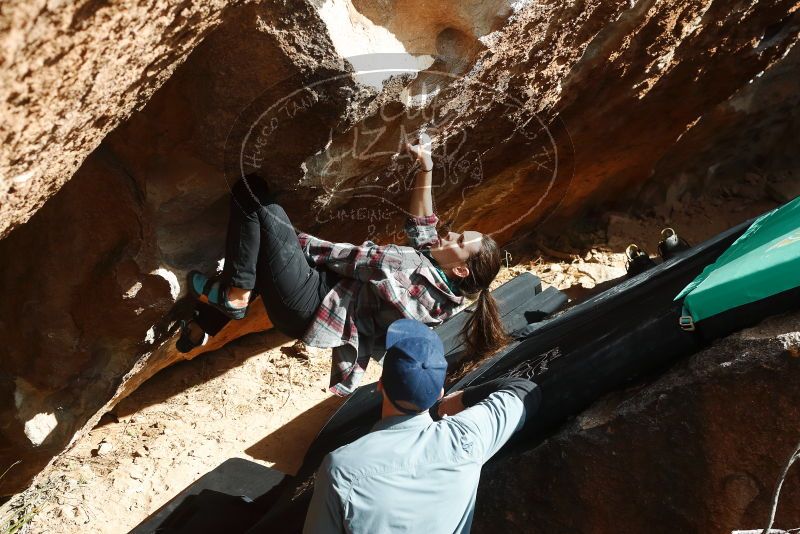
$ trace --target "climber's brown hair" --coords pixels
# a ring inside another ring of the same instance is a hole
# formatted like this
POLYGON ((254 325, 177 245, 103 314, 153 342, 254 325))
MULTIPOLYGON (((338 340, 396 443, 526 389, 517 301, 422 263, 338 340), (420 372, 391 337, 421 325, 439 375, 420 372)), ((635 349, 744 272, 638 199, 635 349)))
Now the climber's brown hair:
POLYGON ((490 237, 484 234, 481 240, 480 250, 466 261, 470 274, 461 280, 459 286, 461 290, 467 297, 476 299, 474 311, 470 315, 462 332, 469 352, 467 356, 467 361, 476 361, 496 351, 508 342, 508 337, 504 330, 497 305, 489 290, 489 286, 499 272, 502 262, 499 248, 496 242, 490 237))

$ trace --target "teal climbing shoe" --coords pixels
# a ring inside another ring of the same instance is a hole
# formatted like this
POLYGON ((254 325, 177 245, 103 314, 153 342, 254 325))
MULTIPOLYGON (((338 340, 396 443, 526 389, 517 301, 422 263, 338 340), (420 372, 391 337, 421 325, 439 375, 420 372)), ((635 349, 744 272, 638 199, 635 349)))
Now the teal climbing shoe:
POLYGON ((227 288, 219 277, 210 278, 198 271, 191 271, 188 276, 188 282, 189 290, 196 299, 200 299, 202 295, 205 296, 209 305, 216 309, 231 319, 238 320, 243 319, 247 314, 249 306, 241 307, 237 308, 229 305, 227 297, 227 288))

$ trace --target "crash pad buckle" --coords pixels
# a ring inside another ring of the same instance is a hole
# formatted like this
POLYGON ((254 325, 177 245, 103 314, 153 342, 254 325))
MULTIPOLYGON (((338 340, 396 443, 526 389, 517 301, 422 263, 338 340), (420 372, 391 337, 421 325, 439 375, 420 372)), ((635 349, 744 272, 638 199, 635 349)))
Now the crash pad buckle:
POLYGON ((692 331, 696 330, 693 319, 690 315, 684 315, 679 318, 679 324, 681 328, 685 331, 692 331))

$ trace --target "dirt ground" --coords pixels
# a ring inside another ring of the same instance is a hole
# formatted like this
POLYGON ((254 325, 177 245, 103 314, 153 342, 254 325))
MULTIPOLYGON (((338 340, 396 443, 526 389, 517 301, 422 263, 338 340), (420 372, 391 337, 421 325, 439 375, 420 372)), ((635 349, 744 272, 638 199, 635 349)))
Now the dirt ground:
MULTIPOLYGON (((292 353, 292 341, 274 331, 244 337, 219 350, 171 367, 155 376, 103 418, 100 424, 61 455, 39 475, 32 486, 0 507, 0 528, 6 533, 12 519, 24 523, 17 532, 57 533, 116 533, 128 531, 201 476, 231 457, 242 457, 291 474, 299 467, 306 449, 329 416, 343 403, 327 392, 331 356, 327 350, 309 349, 307 359, 292 353)), ((527 270, 541 277, 544 286, 552 285, 567 292, 572 300, 579 300, 625 276, 624 248, 635 241, 654 255, 661 228, 671 226, 691 243, 696 243, 778 204, 745 188, 734 194, 684 201, 679 210, 635 214, 616 213, 586 224, 586 228, 546 240, 536 234, 511 244, 511 264, 500 273, 495 286, 527 270)), ((376 381, 380 373, 380 365, 371 363, 364 383, 376 381)))
MULTIPOLYGON (((22 496, 21 505, 38 510, 26 528, 31 532, 83 532, 116 533, 128 531, 198 478, 231 457, 242 457, 291 474, 299 467, 306 449, 326 420, 344 400, 327 393, 330 364, 329 350, 308 349, 309 360, 292 354, 293 341, 274 331, 246 336, 219 350, 176 365, 156 375, 104 417, 100 424, 55 461, 22 496)), ((381 367, 374 363, 367 370, 366 383, 376 381, 381 367)))

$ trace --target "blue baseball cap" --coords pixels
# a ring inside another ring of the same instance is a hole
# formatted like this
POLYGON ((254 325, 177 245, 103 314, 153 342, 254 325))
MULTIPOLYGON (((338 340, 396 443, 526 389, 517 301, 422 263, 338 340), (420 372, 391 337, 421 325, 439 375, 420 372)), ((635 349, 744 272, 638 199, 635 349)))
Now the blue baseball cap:
POLYGON ((398 319, 389 326, 386 337, 386 355, 384 359, 382 375, 381 379, 385 393, 394 406, 404 413, 415 413, 429 409, 439 398, 445 380, 448 363, 444 357, 444 348, 440 337, 420 321, 408 319, 398 319), (413 410, 396 405, 398 401, 408 402, 419 409, 413 410))

